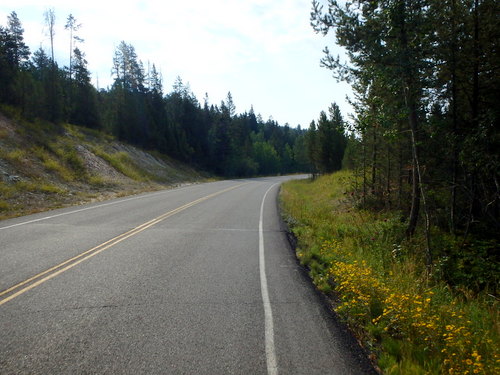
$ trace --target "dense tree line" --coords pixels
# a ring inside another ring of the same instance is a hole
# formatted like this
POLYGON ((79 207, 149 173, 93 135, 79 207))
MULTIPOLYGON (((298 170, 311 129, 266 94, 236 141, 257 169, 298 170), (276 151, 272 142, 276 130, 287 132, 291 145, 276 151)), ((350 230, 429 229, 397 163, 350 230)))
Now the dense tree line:
POLYGON ((0 26, 0 102, 20 108, 24 117, 31 119, 38 118, 54 122, 67 122, 109 132, 121 140, 152 150, 156 150, 214 173, 225 176, 245 176, 300 172, 308 171, 310 167, 305 149, 306 131, 286 125, 282 126, 272 119, 265 121, 251 109, 237 115, 231 93, 218 105, 210 104, 207 95, 202 105, 187 86, 178 76, 171 93, 165 93, 161 75, 153 64, 144 65, 132 45, 122 41, 116 49, 112 61, 113 84, 110 88, 98 90, 92 85, 84 53, 80 47, 83 40, 78 37, 79 24, 73 15, 68 16, 65 27, 70 34, 69 57, 69 67, 60 67, 54 59, 53 43, 56 18, 54 10, 49 8, 44 16, 50 42, 50 55, 41 47, 32 54, 24 41, 22 25, 16 13, 12 12, 8 17, 6 26, 0 26))
POLYGON ((329 109, 329 115, 322 111, 317 122, 312 121, 306 136, 307 155, 312 169, 313 174, 320 173, 330 173, 342 169, 342 162, 347 145, 348 139, 346 132, 347 125, 344 121, 337 103, 333 103, 329 109))
POLYGON ((335 56, 326 48, 322 64, 333 71, 336 78, 350 82, 355 91, 355 104, 357 115, 354 131, 346 150, 345 164, 357 170, 362 179, 361 195, 365 204, 401 209, 407 224, 407 236, 412 238, 420 221, 427 235, 426 263, 430 266, 437 257, 461 257, 455 264, 463 270, 479 266, 492 270, 498 266, 498 246, 500 198, 500 135, 499 131, 500 65, 500 2, 493 0, 391 0, 345 2, 330 0, 321 3, 314 0, 311 15, 312 26, 319 33, 335 32, 336 42, 347 50, 347 62, 335 56), (432 229, 438 227, 460 236, 459 251, 455 253, 440 246, 432 246, 432 229))

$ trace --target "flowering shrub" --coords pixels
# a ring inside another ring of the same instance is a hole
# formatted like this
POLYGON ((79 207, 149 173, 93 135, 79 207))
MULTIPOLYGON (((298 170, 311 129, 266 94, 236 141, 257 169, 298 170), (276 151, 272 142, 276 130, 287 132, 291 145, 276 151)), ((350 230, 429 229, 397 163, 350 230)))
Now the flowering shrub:
MULTIPOLYGON (((466 314, 456 302, 444 305, 433 303, 434 292, 429 290, 419 294, 402 293, 397 286, 382 281, 364 261, 335 260, 331 259, 327 273, 340 300, 336 310, 342 316, 355 324, 365 326, 369 324, 381 328, 382 336, 412 343, 414 353, 424 352, 426 356, 439 357, 442 373, 451 374, 491 374, 500 373, 500 359, 497 352, 490 358, 486 358, 482 352, 484 344, 491 344, 491 339, 486 338, 485 332, 474 332, 470 321, 465 318, 466 314)), ((327 258, 338 254, 339 243, 334 241, 324 241, 321 254, 327 258)))

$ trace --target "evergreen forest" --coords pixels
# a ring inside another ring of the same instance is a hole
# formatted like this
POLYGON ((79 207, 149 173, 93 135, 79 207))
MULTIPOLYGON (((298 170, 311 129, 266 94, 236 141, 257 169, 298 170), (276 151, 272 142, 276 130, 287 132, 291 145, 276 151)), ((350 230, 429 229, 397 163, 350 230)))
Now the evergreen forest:
MULTIPOLYGON (((408 238, 412 238, 418 232, 425 234, 423 261, 430 272, 436 264, 444 262, 443 277, 452 285, 459 285, 476 290, 488 289, 497 292, 499 279, 500 189, 500 73, 500 4, 494 0, 447 0, 321 1, 313 0, 310 23, 318 34, 334 33, 336 42, 347 51, 346 59, 334 56, 326 46, 321 64, 332 71, 335 78, 350 83, 356 95, 352 101, 357 113, 345 150, 342 167, 352 169, 358 177, 354 193, 363 208, 378 210, 398 210, 408 238), (443 231, 451 236, 444 241, 443 231)), ((316 159, 321 158, 320 133, 312 123, 311 128, 316 136, 308 139, 316 159)))
POLYGON ((70 36, 69 66, 60 67, 54 56, 53 44, 55 36, 54 29, 56 17, 54 9, 49 9, 44 13, 45 26, 51 44, 48 51, 41 47, 32 53, 25 43, 22 23, 15 11, 11 12, 5 25, 0 27, 0 103, 18 108, 24 118, 31 120, 40 119, 55 123, 66 122, 106 132, 121 140, 148 150, 156 151, 220 176, 235 177, 291 173, 310 170, 305 147, 305 131, 286 124, 282 126, 272 119, 266 121, 254 113, 253 107, 243 113, 237 113, 231 93, 219 105, 209 104, 207 94, 202 105, 181 78, 177 76, 171 92, 165 92, 162 77, 154 64, 144 64, 139 58, 133 45, 122 41, 114 52, 110 50, 110 68, 113 78, 112 87, 97 90, 92 83, 85 52, 80 48, 84 45, 78 35, 80 25, 72 14, 67 17, 65 27, 70 36))

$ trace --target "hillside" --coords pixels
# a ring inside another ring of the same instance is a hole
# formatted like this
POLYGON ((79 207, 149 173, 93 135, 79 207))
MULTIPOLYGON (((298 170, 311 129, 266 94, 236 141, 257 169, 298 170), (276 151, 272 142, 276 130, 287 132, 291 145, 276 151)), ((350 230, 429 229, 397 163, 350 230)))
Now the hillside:
POLYGON ((126 195, 178 186, 182 184, 198 182, 208 177, 191 167, 160 154, 148 152, 121 142, 108 135, 82 127, 67 124, 57 125, 42 121, 30 122, 20 118, 16 112, 4 107, 0 112, 0 219, 17 216, 69 205, 74 205, 126 195))

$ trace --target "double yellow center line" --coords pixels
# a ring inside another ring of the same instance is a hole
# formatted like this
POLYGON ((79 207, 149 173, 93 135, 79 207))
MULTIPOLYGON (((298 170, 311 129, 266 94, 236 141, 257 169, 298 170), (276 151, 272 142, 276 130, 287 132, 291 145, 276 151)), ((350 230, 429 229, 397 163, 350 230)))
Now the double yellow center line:
POLYGON ((109 240, 78 255, 25 280, 5 290, 0 292, 0 306, 36 287, 74 267, 88 259, 139 233, 180 212, 195 205, 214 197, 237 188, 245 184, 240 184, 203 197, 188 203, 175 209, 165 213, 155 218, 109 240))

